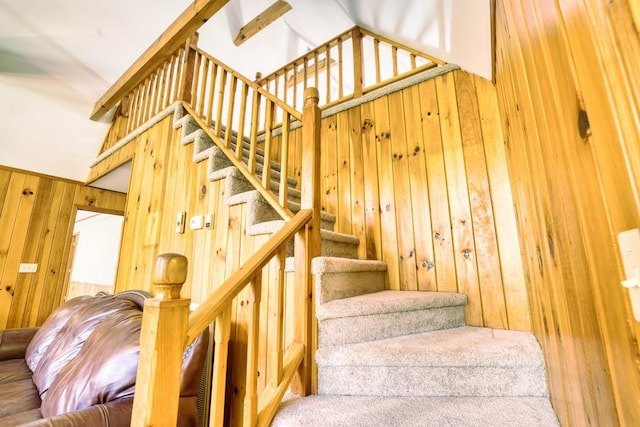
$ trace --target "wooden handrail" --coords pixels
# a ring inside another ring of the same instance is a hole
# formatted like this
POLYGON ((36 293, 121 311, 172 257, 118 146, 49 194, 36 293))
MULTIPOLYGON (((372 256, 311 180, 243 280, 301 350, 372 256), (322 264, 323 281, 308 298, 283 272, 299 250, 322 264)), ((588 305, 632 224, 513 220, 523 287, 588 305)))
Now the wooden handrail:
POLYGON ((185 9, 178 17, 124 73, 97 101, 90 116, 92 120, 98 120, 120 101, 123 97, 127 95, 155 69, 164 62, 166 58, 174 52, 205 22, 227 4, 230 0, 196 0, 185 9))
POLYGON ((312 210, 306 209, 298 212, 285 226, 275 233, 269 241, 219 287, 189 316, 189 322, 184 347, 188 346, 224 309, 255 276, 278 252, 294 235, 312 219, 312 210))

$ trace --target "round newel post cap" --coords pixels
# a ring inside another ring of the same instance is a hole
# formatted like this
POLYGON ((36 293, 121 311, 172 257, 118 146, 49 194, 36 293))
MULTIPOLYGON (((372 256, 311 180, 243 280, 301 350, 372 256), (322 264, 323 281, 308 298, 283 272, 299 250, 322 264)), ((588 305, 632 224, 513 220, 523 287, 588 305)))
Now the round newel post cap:
POLYGON ((318 90, 314 87, 309 87, 305 89, 304 95, 305 103, 311 101, 315 103, 318 103, 319 99, 319 94, 318 90))
POLYGON ((179 299, 182 286, 186 280, 188 268, 188 261, 186 257, 180 254, 170 253, 165 253, 156 257, 152 275, 152 281, 154 289, 154 297, 158 300, 166 300, 179 299))

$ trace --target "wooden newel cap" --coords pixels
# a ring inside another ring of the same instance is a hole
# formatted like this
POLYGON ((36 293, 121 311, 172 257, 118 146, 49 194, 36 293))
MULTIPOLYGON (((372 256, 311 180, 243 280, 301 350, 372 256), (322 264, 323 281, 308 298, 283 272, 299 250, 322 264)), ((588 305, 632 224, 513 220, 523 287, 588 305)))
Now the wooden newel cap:
POLYGON ((310 102, 318 103, 319 101, 319 93, 317 89, 313 87, 309 87, 305 89, 304 95, 305 103, 310 102))
POLYGON ((154 297, 158 300, 180 299, 180 291, 182 286, 186 280, 188 267, 188 261, 186 257, 180 254, 170 253, 161 254, 156 258, 152 275, 152 282, 154 286, 154 297))

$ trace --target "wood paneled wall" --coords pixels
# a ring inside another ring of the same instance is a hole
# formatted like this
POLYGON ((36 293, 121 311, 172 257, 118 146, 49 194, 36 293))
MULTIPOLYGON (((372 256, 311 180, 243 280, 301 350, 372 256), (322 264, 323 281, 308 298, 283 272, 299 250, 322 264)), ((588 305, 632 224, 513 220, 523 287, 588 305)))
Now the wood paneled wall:
POLYGON ((640 75, 638 21, 634 24, 628 1, 570 0, 511 0, 497 3, 496 18, 497 86, 507 146, 507 155, 524 258, 534 331, 542 345, 545 356, 553 405, 564 426, 640 426, 640 324, 633 319, 626 290, 619 284, 623 277, 616 236, 620 231, 640 227, 639 198, 640 178, 640 75), (582 138, 578 129, 579 110, 587 111, 590 132, 582 138))
POLYGON ((388 289, 463 292, 470 298, 466 313, 468 324, 508 329, 531 330, 529 311, 495 89, 490 82, 462 71, 455 71, 323 119, 322 128, 323 184, 322 209, 337 215, 336 231, 353 234, 360 238, 359 258, 385 260, 388 265, 388 289))
MULTIPOLYGON (((523 330, 531 329, 528 305, 495 88, 490 82, 461 71, 456 71, 322 119, 323 209, 337 215, 336 231, 357 235, 361 239, 360 258, 383 259, 389 264, 389 289, 455 291, 469 295, 468 324, 523 330)), ((200 303, 269 238, 246 235, 246 205, 226 206, 225 180, 209 182, 207 161, 193 164, 193 145, 180 145, 181 130, 174 130, 169 116, 131 142, 135 148, 124 228, 123 244, 115 291, 137 288, 149 289, 154 256, 164 252, 180 252, 189 258, 189 274, 182 295, 200 303), (177 212, 186 212, 187 224, 193 215, 214 214, 215 230, 185 230, 184 235, 175 231, 177 212)), ((244 357, 248 308, 241 295, 230 314, 234 320, 232 360, 244 357)), ((263 279, 263 315, 273 317, 275 272, 268 268, 263 279)), ((242 418, 235 403, 242 401, 245 372, 232 373, 232 410, 234 420, 242 418)), ((299 175, 299 164, 291 160, 289 175, 299 175)), ((268 358, 260 351, 261 369, 267 369, 268 358)))
POLYGON ((125 194, 91 188, 78 183, 6 168, 0 166, 0 329, 40 325, 61 302, 64 296, 67 277, 67 264, 76 208, 80 207, 100 211, 116 213, 123 212, 126 200, 125 194), (38 263, 37 273, 18 273, 20 263, 38 263))

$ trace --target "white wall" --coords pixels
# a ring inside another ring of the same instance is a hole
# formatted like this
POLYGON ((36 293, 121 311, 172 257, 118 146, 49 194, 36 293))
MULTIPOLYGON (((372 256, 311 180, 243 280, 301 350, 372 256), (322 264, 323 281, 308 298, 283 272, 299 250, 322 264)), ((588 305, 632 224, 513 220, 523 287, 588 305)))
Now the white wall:
POLYGON ((78 211, 74 232, 79 234, 71 277, 71 282, 85 282, 106 285, 114 285, 122 232, 123 217, 118 215, 100 214, 84 211, 78 211))

